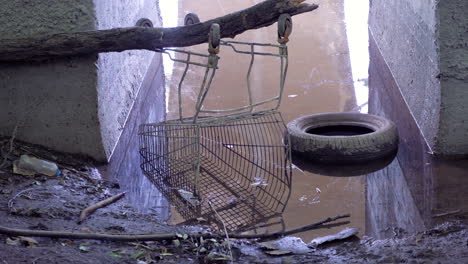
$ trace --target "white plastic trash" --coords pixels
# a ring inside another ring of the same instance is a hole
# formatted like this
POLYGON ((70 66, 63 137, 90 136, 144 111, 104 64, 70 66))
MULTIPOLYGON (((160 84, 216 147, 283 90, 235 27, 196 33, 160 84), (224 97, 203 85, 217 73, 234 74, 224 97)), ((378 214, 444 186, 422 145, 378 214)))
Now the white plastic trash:
POLYGON ((21 155, 20 159, 16 161, 15 162, 16 167, 22 170, 24 170, 35 173, 43 174, 49 176, 56 176, 60 175, 60 171, 55 163, 47 161, 26 155, 21 155))

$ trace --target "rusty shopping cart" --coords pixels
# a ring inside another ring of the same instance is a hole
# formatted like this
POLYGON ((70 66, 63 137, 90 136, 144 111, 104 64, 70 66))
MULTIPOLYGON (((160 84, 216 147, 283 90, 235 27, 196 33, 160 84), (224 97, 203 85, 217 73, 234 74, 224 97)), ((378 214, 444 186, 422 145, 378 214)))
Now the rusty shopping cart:
POLYGON ((209 35, 208 48, 209 54, 198 53, 179 49, 163 49, 159 52, 168 54, 171 60, 184 65, 181 79, 178 83, 177 97, 178 101, 178 118, 158 123, 141 125, 139 131, 141 166, 144 173, 161 191, 188 223, 193 220, 203 218, 219 226, 220 218, 229 231, 248 230, 262 222, 266 222, 276 217, 280 217, 286 206, 291 192, 291 157, 290 146, 283 141, 285 125, 281 114, 278 110, 281 102, 288 65, 288 53, 286 44, 292 27, 290 15, 282 15, 278 22, 278 45, 220 40, 220 25, 213 24, 209 35), (224 49, 231 49, 234 53, 249 59, 246 77, 247 104, 235 108, 223 109, 207 109, 204 104, 211 92, 213 79, 218 68, 219 54, 224 49), (253 95, 251 81, 255 60, 257 56, 271 57, 279 62, 279 82, 276 96, 257 101, 253 95), (182 88, 191 68, 202 69, 204 73, 193 112, 190 116, 185 116, 182 88))

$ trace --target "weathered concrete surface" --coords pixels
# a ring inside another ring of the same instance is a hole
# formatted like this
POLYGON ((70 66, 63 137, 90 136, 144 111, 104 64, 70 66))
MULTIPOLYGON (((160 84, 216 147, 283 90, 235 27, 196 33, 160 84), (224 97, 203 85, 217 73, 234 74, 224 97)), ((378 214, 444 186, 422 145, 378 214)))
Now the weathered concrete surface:
MULTIPOLYGON (((146 51, 126 51, 119 53, 101 53, 97 62, 98 88, 98 99, 99 119, 101 126, 101 132, 106 158, 110 158, 118 141, 122 131, 126 124, 130 112, 139 93, 142 81, 151 62, 154 52, 146 51)), ((113 0, 109 1, 94 0, 95 7, 96 11, 97 29, 106 29, 118 27, 127 27, 134 26, 139 19, 144 17, 152 20, 155 25, 162 25, 158 13, 158 1, 113 0)))
MULTIPOLYGON (((43 145, 61 151, 87 155, 99 161, 107 162, 112 155, 136 99, 139 95, 140 86, 155 53, 144 51, 127 51, 129 52, 101 54, 94 56, 56 60, 45 63, 36 63, 0 65, 0 135, 10 135, 16 123, 20 122, 17 138, 26 141, 43 145)), ((158 1, 143 0, 139 1, 101 1, 97 0, 71 1, 14 1, 2 1, 0 8, 0 17, 2 24, 0 31, 2 37, 13 38, 53 32, 78 31, 128 26, 133 26, 139 18, 146 17, 151 19, 156 26, 161 24, 158 12, 158 1)))
POLYGON ((441 80, 441 96, 440 129, 438 132, 435 152, 443 153, 468 154, 468 51, 468 1, 464 0, 448 0, 443 1, 438 1, 437 10, 437 14, 439 21, 438 33, 439 37, 438 42, 440 54, 439 57, 441 80))
POLYGON ((436 29, 435 0, 424 1, 418 0, 397 0, 393 1, 373 0, 370 6, 369 24, 370 32, 373 36, 386 61, 415 120, 422 131, 427 142, 431 147, 435 147, 435 138, 438 130, 440 103, 440 85, 437 76, 439 72, 436 37, 436 29))
POLYGON ((369 235, 377 237, 393 237, 401 231, 412 232, 431 227, 448 220, 461 219, 467 219, 468 205, 464 199, 468 194, 468 180, 466 176, 468 168, 468 163, 466 159, 448 161, 439 159, 432 155, 420 128, 415 120, 396 79, 375 39, 371 33, 369 40, 370 61, 369 74, 369 113, 383 116, 394 121, 399 129, 400 141, 398 157, 391 165, 383 170, 367 175, 366 180, 367 185, 366 216, 366 229, 369 235))
MULTIPOLYGON (((82 153, 101 160, 105 158, 101 137, 99 130, 100 125, 97 115, 97 72, 95 66, 96 56, 63 59, 44 63, 0 64, 0 134, 6 136, 11 134, 15 125, 19 122, 17 139, 39 144, 70 153, 82 153)), ((94 28, 95 20, 92 0, 76 1, 71 0, 59 1, 29 1, 13 0, 0 3, 0 18, 1 22, 0 33, 1 38, 14 38, 54 32, 90 30, 94 28)))
POLYGON ((468 98, 467 79, 468 73, 468 56, 465 51, 468 44, 468 19, 466 15, 468 8, 468 2, 461 0, 448 0, 444 1, 428 0, 398 0, 392 1, 372 0, 370 9, 369 28, 395 79, 406 103, 432 152, 443 155, 453 155, 468 154, 468 109, 465 105, 468 98))

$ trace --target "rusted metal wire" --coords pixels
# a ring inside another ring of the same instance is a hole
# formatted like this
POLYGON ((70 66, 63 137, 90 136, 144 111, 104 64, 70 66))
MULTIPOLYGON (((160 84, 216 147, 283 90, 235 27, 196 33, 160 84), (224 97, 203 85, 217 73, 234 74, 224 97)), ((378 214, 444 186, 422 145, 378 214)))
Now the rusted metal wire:
POLYGON ((282 41, 280 45, 219 40, 219 46, 209 42, 209 54, 204 54, 174 49, 164 49, 160 52, 168 54, 173 61, 185 64, 177 89, 178 107, 178 119, 170 120, 155 124, 144 124, 140 126, 139 137, 140 143, 141 167, 146 176, 156 185, 177 210, 188 222, 201 218, 217 222, 208 201, 223 220, 223 224, 230 231, 248 230, 260 223, 265 223, 271 219, 280 217, 285 208, 291 194, 291 149, 284 139, 285 124, 281 115, 278 111, 282 98, 288 65, 288 55, 286 41, 282 41), (246 76, 248 104, 233 109, 204 109, 204 101, 209 96, 212 82, 218 67, 220 46, 230 49, 237 54, 250 57, 246 76), (266 100, 256 101, 253 95, 251 80, 253 66, 257 56, 273 57, 279 60, 279 73, 280 77, 278 94, 266 100), (186 118, 182 93, 182 88, 186 77, 192 67, 203 68, 204 72, 193 115, 186 118), (265 48, 277 50, 277 53, 264 52, 265 48))
POLYGON ((285 127, 280 112, 251 114, 247 117, 225 119, 222 121, 184 124, 166 123, 142 125, 140 129, 140 153, 142 157, 142 169, 148 177, 163 193, 185 219, 195 219, 201 217, 210 221, 212 213, 206 201, 209 200, 223 218, 229 231, 234 231, 247 228, 281 214, 285 208, 291 192, 291 170, 290 147, 282 142, 283 134, 285 127))

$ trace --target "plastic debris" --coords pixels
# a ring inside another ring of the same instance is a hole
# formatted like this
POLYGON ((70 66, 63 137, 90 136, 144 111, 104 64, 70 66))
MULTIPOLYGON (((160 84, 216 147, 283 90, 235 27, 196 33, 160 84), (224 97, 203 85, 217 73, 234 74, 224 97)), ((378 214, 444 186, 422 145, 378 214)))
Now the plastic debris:
POLYGON ((304 254, 310 252, 311 250, 303 241, 302 239, 298 237, 288 236, 272 242, 271 241, 271 246, 275 248, 280 251, 289 251, 295 254, 304 254))
POLYGON ((182 189, 177 189, 178 192, 181 196, 184 199, 188 202, 195 206, 199 204, 200 202, 197 197, 195 197, 193 193, 182 189))
POLYGON ((13 162, 13 173, 19 174, 27 176, 31 176, 37 174, 41 174, 49 176, 57 176, 61 174, 61 173, 56 164, 52 162, 47 161, 26 155, 21 155, 20 159, 13 162))
POLYGON ((308 245, 310 247, 316 247, 327 242, 330 242, 336 240, 342 240, 358 234, 359 230, 360 229, 354 228, 346 228, 334 235, 332 235, 321 237, 316 238, 311 241, 308 245))

